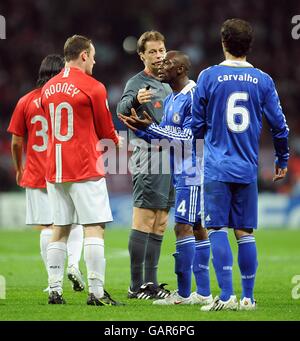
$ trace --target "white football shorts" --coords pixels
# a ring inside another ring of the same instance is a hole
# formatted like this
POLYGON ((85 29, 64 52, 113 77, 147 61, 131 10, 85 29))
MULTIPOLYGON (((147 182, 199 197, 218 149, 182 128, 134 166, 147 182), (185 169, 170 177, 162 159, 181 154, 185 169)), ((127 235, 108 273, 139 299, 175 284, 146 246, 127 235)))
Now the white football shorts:
POLYGON ((55 183, 51 183, 47 182, 47 188, 50 202, 53 210, 54 225, 68 225, 74 222, 83 225, 102 223, 109 222, 113 220, 111 212, 105 177, 98 180, 90 180, 77 182, 55 183))
POLYGON ((51 207, 48 195, 46 189, 40 188, 26 188, 26 224, 31 225, 52 225, 53 221, 53 216, 51 207))

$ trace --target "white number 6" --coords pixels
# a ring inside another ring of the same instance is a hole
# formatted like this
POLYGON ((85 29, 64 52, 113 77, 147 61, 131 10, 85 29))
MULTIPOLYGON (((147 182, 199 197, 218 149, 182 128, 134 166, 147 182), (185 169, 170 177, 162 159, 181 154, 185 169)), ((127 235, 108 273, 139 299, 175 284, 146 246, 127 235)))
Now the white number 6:
POLYGON ((228 98, 226 112, 227 127, 233 132, 238 133, 244 132, 248 128, 250 121, 250 117, 248 109, 246 107, 242 106, 235 105, 237 101, 248 101, 249 96, 247 92, 233 92, 228 98), (236 123, 235 119, 236 115, 241 115, 241 123, 236 123))

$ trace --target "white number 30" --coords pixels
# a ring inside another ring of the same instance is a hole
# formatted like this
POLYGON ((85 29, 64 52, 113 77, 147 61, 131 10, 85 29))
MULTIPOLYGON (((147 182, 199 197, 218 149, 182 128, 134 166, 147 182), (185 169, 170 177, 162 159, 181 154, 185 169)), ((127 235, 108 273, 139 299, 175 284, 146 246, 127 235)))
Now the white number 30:
POLYGON ((227 127, 233 132, 238 133, 244 132, 248 128, 250 121, 250 117, 248 109, 245 106, 237 105, 236 104, 237 101, 248 101, 249 96, 247 92, 233 92, 228 98, 226 112, 227 127), (241 119, 239 123, 236 122, 236 115, 240 115, 241 119))

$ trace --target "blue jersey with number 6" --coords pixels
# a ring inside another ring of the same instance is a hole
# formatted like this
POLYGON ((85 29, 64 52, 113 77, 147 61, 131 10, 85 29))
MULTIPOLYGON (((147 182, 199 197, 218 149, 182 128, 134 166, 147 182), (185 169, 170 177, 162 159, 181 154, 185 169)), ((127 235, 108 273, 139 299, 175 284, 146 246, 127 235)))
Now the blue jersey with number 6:
POLYGON ((264 115, 271 129, 275 150, 276 162, 280 168, 285 168, 289 157, 288 146, 288 128, 273 81, 270 76, 246 62, 226 60, 222 63, 211 67, 201 72, 198 79, 193 101, 192 116, 192 131, 195 138, 204 138, 204 178, 223 182, 250 183, 257 180, 259 140, 262 127, 262 116, 264 115))

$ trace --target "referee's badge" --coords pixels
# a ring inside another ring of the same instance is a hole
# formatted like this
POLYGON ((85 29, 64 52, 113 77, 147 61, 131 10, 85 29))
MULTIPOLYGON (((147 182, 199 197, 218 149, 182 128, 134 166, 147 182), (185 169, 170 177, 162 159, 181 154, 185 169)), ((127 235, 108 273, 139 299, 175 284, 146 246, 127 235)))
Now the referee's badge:
POLYGON ((173 123, 177 124, 180 123, 180 117, 179 113, 174 113, 172 119, 173 123))

